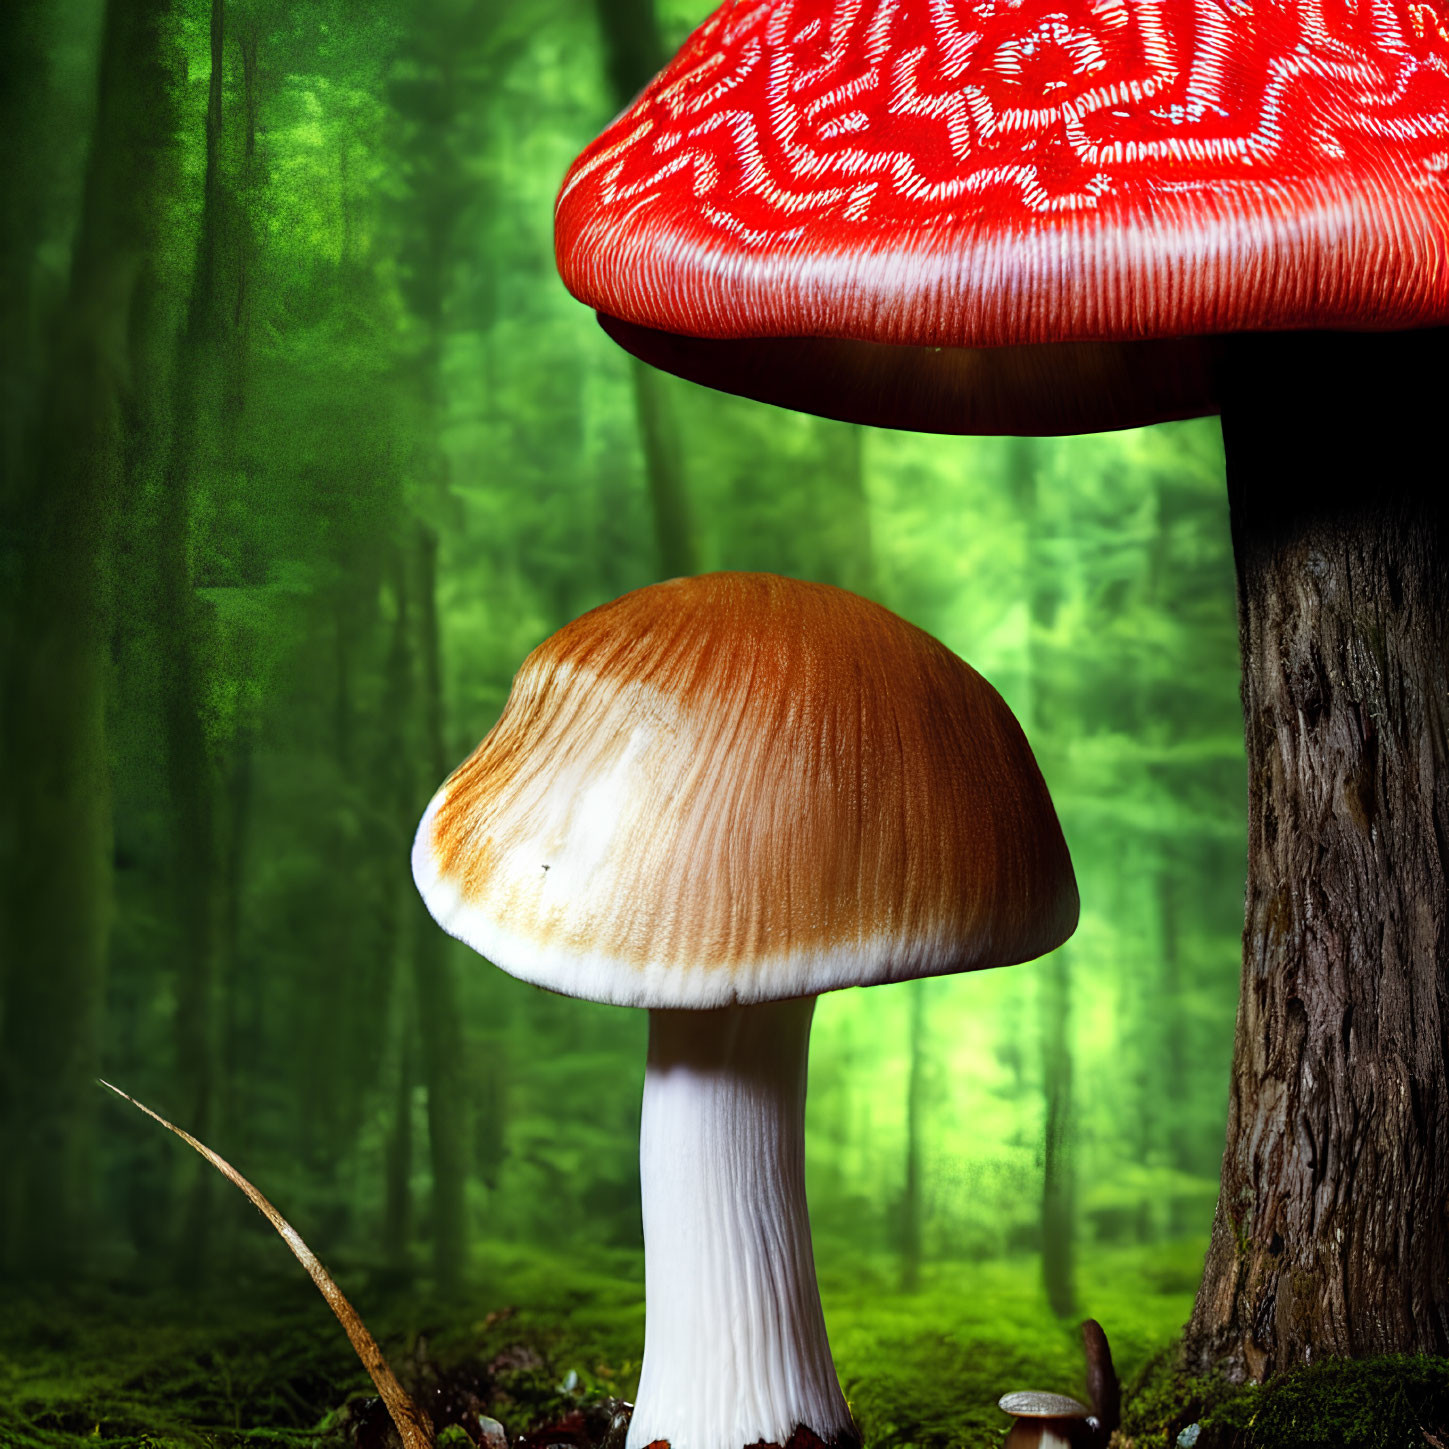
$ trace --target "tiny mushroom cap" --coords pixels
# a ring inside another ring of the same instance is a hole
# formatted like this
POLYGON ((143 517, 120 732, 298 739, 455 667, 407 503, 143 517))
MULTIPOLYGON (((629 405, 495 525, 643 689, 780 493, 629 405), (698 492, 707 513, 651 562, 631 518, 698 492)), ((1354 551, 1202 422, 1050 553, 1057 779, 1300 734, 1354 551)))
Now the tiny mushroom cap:
POLYGON ((426 904, 444 927, 517 976, 561 992, 652 1009, 641 1119, 640 1165, 646 1260, 646 1347, 626 1448, 727 1449, 806 1442, 845 1448, 860 1443, 832 1364, 816 1282, 804 1188, 804 1113, 808 1040, 815 995, 824 990, 1006 964, 1051 951, 1074 929, 1079 904, 1069 856, 1045 786, 1021 730, 994 689, 944 646, 883 608, 839 589, 766 575, 723 573, 656 584, 590 612, 546 641, 525 661, 497 726, 436 794, 417 832, 412 865, 426 904))
POLYGON ((1216 412, 1215 339, 1226 333, 1309 328, 1400 329, 1449 321, 1449 197, 1444 136, 1449 107, 1449 30, 1412 0, 1359 5, 1228 0, 727 0, 567 173, 556 206, 556 250, 561 277, 621 344, 656 365, 724 390, 853 421, 945 432, 1082 432, 1216 412))
POLYGON ((998 1402, 1000 1408, 1013 1417, 1086 1419, 1090 1414, 1090 1409, 1072 1397, 1055 1393, 1039 1391, 1017 1391, 1003 1396, 998 1402))
POLYGON ((994 688, 936 640, 885 609, 841 589, 761 574, 722 573, 652 585, 589 612, 545 641, 525 660, 497 726, 434 796, 415 837, 413 872, 429 909, 444 928, 514 975, 565 994, 633 1006, 703 1008, 812 995, 826 990, 1015 963, 1049 952, 1074 930, 1079 906, 1069 855, 1048 793, 1021 729, 994 688))
POLYGON ((1088 1439, 1085 1433, 1091 1410, 1070 1396, 1038 1391, 1021 1391, 1005 1395, 999 1401, 999 1408, 1016 1419, 1002 1449, 1081 1449, 1088 1439))

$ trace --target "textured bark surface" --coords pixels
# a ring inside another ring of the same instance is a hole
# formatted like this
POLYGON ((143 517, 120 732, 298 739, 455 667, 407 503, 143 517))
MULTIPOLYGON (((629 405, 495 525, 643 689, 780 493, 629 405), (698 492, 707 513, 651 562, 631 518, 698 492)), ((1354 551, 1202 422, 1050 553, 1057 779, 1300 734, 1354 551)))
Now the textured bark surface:
POLYGON ((1443 411, 1433 359, 1443 354, 1443 333, 1406 337, 1244 339, 1223 411, 1237 565, 1250 800, 1244 966, 1221 1193, 1206 1270, 1187 1340, 1189 1365, 1257 1379, 1324 1356, 1449 1351, 1449 1092, 1445 1079, 1449 997, 1445 863, 1449 845, 1449 587, 1443 469, 1411 451, 1414 437, 1443 411))

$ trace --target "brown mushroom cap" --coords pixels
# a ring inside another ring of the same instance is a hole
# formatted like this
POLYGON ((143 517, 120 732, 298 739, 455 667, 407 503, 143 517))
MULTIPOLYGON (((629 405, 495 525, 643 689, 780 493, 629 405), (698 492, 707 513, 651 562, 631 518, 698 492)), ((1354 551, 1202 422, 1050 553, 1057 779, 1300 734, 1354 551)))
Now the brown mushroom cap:
POLYGON ((413 871, 430 910, 445 928, 514 975, 569 994, 632 1005, 701 1007, 785 998, 831 989, 1020 962, 1055 948, 1076 926, 1078 900, 1070 860, 1048 793, 1020 728, 994 688, 937 641, 879 606, 839 589, 760 574, 724 573, 651 585, 588 613, 543 642, 522 665, 499 723, 435 796, 417 832, 413 871))

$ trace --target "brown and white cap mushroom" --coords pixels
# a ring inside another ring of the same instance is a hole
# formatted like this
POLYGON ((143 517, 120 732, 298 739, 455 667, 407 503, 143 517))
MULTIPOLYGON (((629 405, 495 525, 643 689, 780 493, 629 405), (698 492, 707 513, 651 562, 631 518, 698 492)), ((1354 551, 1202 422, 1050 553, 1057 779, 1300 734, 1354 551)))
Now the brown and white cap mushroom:
POLYGON ((1068 1396, 1043 1391, 1020 1391, 1005 1395, 998 1402, 1000 1410, 1014 1417, 1015 1421, 1004 1442, 1003 1449, 1085 1449, 1091 1439, 1088 1423, 1090 1412, 1087 1406, 1068 1396))
POLYGON ((1216 411, 1212 339, 1228 333, 1305 328, 1396 329, 1449 320, 1449 217, 1445 141, 1449 102, 1449 35, 1432 11, 1405 0, 1355 6, 1249 0, 962 0, 725 0, 646 90, 574 163, 557 198, 556 247, 561 277, 620 343, 651 363, 721 389, 852 421, 947 432, 1084 432, 1216 411))
POLYGON ((1035 1390, 1010 1393, 998 1400, 999 1408, 1016 1419, 1007 1436, 1002 1449, 1106 1449, 1121 1421, 1121 1391, 1106 1334, 1096 1319, 1086 1319, 1081 1325, 1091 1409, 1070 1396, 1035 1390))
POLYGON ((1048 794, 1021 730, 994 688, 941 644, 880 606, 839 589, 766 575, 723 573, 656 584, 589 612, 544 642, 523 663, 497 727, 439 791, 420 827, 413 868, 431 911, 449 931, 520 978, 572 995, 633 1006, 701 1008, 813 995, 821 991, 1029 960, 1058 945, 1075 925, 1077 902, 1066 851, 1048 794))
POLYGON ((815 1280, 803 1183, 803 1114, 809 1026, 818 991, 1015 963, 1054 949, 1074 929, 1079 902, 1068 854, 1048 793, 1019 726, 990 684, 937 641, 879 606, 836 588, 759 574, 717 574, 656 584, 588 613, 543 643, 525 660, 498 724, 431 802, 417 833, 412 866, 423 897, 442 926, 514 975, 567 994, 652 1009, 641 1138, 647 1289, 646 1349, 630 1449, 667 1439, 675 1449, 737 1449, 760 1442, 784 1445, 802 1426, 828 1443, 856 1438, 831 1362, 815 1280))

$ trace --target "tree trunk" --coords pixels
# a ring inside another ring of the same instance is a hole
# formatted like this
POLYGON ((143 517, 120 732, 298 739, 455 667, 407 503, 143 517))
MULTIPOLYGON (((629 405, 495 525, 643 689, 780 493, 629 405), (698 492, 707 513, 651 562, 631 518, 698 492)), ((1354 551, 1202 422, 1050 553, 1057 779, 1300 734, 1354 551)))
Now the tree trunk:
MULTIPOLYGON (((250 832, 255 722, 249 718, 244 721, 235 740, 225 783, 225 823, 219 843, 217 978, 220 1059, 215 1072, 214 1118, 239 1157, 244 1155, 246 1133, 239 1131, 236 1095, 252 1061, 244 1048, 247 1034, 243 1003, 255 986, 242 958, 243 924, 247 853, 250 832)), ((224 1265, 234 1257, 238 1219, 234 1214, 225 1216, 219 1226, 221 1237, 213 1239, 213 1258, 224 1265)))
POLYGON ((819 559, 812 567, 813 577, 873 598, 878 590, 868 497, 865 485, 864 445, 865 429, 855 425, 820 419, 824 459, 819 481, 823 488, 818 526, 821 546, 819 559))
POLYGON ((1170 1165, 1183 1173, 1192 1173, 1196 1159, 1192 1143, 1181 1128, 1187 1096, 1187 1059, 1183 1004, 1183 978, 1178 893, 1172 868, 1159 860, 1150 871, 1157 927, 1154 939, 1160 968, 1159 988, 1156 994, 1159 1013, 1154 1050, 1160 1069, 1161 1098, 1154 1114, 1168 1125, 1165 1144, 1170 1165))
MULTIPOLYGON (((0 520, 14 504, 11 494, 23 464, 22 446, 33 416, 35 383, 44 370, 35 366, 42 356, 42 331, 37 296, 38 254, 44 237, 47 187, 54 182, 46 167, 54 153, 47 144, 52 70, 44 47, 43 0, 8 0, 0 9, 0 133, 11 139, 0 151, 0 195, 6 199, 0 222, 0 520)), ((5 642, 9 620, 0 615, 0 646, 5 642)))
POLYGON ((108 580, 112 528, 122 484, 119 359, 125 357, 132 307, 155 243, 157 179, 172 130, 168 74, 162 62, 167 5, 161 0, 111 0, 103 24, 95 137, 87 170, 69 297, 59 324, 40 418, 14 499, 23 547, 13 641, 0 694, 6 711, 0 725, 0 960, 5 975, 0 1068, 0 1271, 36 1273, 53 1282, 76 1273, 84 1257, 92 1168, 89 1139, 112 901, 112 829, 106 706, 112 612, 108 580))
MULTIPOLYGON (((402 1284, 411 1278, 410 1246, 413 1229, 412 1171, 414 1158, 413 1091, 417 1079, 416 1046, 417 1020, 404 970, 410 959, 410 928, 417 930, 416 893, 410 878, 402 876, 385 889, 379 921, 380 949, 389 969, 386 1019, 392 1023, 396 1070, 384 1154, 383 1252, 391 1275, 402 1284)), ((409 729, 409 712, 390 709, 380 737, 380 751, 372 769, 385 791, 387 856, 396 854, 395 845, 407 841, 416 824, 419 774, 415 761, 417 731, 409 729)), ((409 575, 410 560, 406 548, 398 547, 393 558, 394 620, 385 670, 386 692, 393 701, 417 697, 417 680, 412 661, 416 639, 409 575)))
MULTIPOLYGON (((447 1294, 458 1291, 467 1268, 466 1157, 462 1062, 463 1047, 455 986, 447 957, 448 943, 441 932, 426 925, 415 932, 414 961, 422 1052, 422 1070, 427 1089, 430 1157, 432 1176, 432 1227, 435 1276, 439 1290, 447 1294)), ((429 780, 442 781, 449 772, 443 726, 440 642, 436 598, 437 536, 419 528, 420 577, 419 581, 420 649, 423 665, 422 692, 425 708, 424 754, 430 764, 429 780)))
MULTIPOLYGON (((1043 1171, 1041 1213, 1043 1282, 1049 1305, 1058 1317, 1075 1314, 1074 1258, 1076 1187, 1072 1140, 1073 1129, 1071 1015, 1071 976, 1066 949, 1057 949, 1038 967, 1044 1121, 1043 1171)), ((1039 545, 1045 525, 1038 502, 1039 451, 1033 439, 1015 441, 1012 460, 1012 481, 1019 514, 1028 532, 1027 559, 1028 604, 1026 697, 1020 719, 1049 783, 1059 777, 1053 759, 1054 731, 1046 722, 1060 723, 1063 710, 1046 706, 1050 687, 1044 642, 1055 621, 1059 590, 1054 566, 1039 545)))
POLYGON ((1439 369, 1445 335, 1248 338, 1236 349, 1223 412, 1237 568, 1249 787, 1249 851, 1244 963, 1221 1192, 1206 1269, 1186 1343, 1188 1363, 1258 1379, 1325 1356, 1449 1351, 1449 910, 1444 871, 1449 842, 1449 580, 1444 470, 1407 453, 1409 428, 1443 411, 1439 369))
MULTIPOLYGON (((191 561, 192 511, 204 423, 215 414, 220 392, 219 351, 224 348, 220 266, 222 213, 221 147, 224 50, 223 0, 212 0, 210 19, 210 77, 205 129, 206 166, 195 271, 177 358, 177 392, 171 450, 163 480, 155 551, 157 586, 156 623, 164 666, 162 698, 172 819, 172 884, 181 939, 177 961, 176 1016, 177 1062, 188 1128, 205 1142, 218 1141, 216 1076, 223 1059, 218 989, 222 902, 215 819, 217 780, 202 718, 206 681, 196 633, 205 626, 194 592, 191 561)), ((180 1283, 197 1284, 206 1274, 217 1176, 206 1164, 187 1159, 182 1167, 189 1181, 183 1230, 175 1267, 180 1283)))
POLYGON ((1041 981, 1043 1084, 1045 1104, 1042 1215, 1043 1280, 1049 1306, 1059 1318, 1075 1316, 1075 1250, 1076 1181, 1072 1150, 1072 1058, 1070 1040, 1070 973, 1065 949, 1058 949, 1045 959, 1041 981))
MULTIPOLYGON (((416 375, 423 415, 441 433, 448 417, 443 363, 460 225, 475 179, 463 169, 468 147, 453 140, 452 132, 469 124, 470 88, 480 73, 492 80, 491 68, 475 69, 471 49, 491 28, 493 11, 473 0, 468 4, 427 6, 429 26, 408 37, 402 52, 417 78, 394 97, 413 130, 403 157, 412 182, 411 233, 405 294, 423 329, 416 375)), ((410 957, 416 1004, 417 1053, 412 1068, 425 1090, 431 1194, 428 1220, 436 1285, 445 1294, 458 1292, 466 1275, 468 1258, 466 1095, 462 1056, 464 1048, 450 946, 409 886, 410 915, 401 922, 400 936, 410 957)), ((411 616, 410 661, 394 660, 394 668, 417 665, 410 696, 420 708, 412 723, 426 792, 436 789, 452 768, 444 732, 441 644, 437 598, 438 539, 427 521, 448 515, 450 504, 447 460, 439 449, 422 449, 415 466, 422 485, 414 507, 418 516, 399 580, 399 607, 411 616)), ((393 1125, 394 1171, 411 1151, 410 1128, 395 1117, 393 1125)), ((415 827, 419 805, 416 776, 407 782, 406 840, 415 827)), ((413 1054, 404 1051, 402 1068, 413 1054)), ((400 1199, 390 1209, 402 1212, 400 1199)))
POLYGON ((925 1060, 925 996, 928 982, 919 979, 910 982, 906 989, 909 995, 909 1022, 906 1153, 900 1231, 901 1280, 903 1292, 915 1292, 919 1286, 922 1249, 921 1130, 925 1060))
POLYGON ((666 390, 670 384, 663 374, 634 357, 628 358, 634 383, 637 418, 661 573, 663 577, 682 577, 694 573, 697 566, 683 482, 683 462, 676 421, 666 390))
POLYGON ((384 1212, 382 1242, 383 1253, 390 1273, 400 1283, 407 1283, 413 1275, 408 1252, 413 1222, 411 1179, 414 1154, 412 1123, 413 1086, 416 1074, 414 1042, 415 1026, 413 1013, 404 1002, 399 1002, 396 1008, 398 1025, 394 1034, 397 1042, 396 1076, 385 1148, 384 1212))
MULTIPOLYGON (((680 577, 695 572, 697 565, 690 524, 678 431, 668 393, 671 382, 655 369, 630 357, 640 440, 661 572, 664 577, 680 577)), ((616 105, 625 107, 656 73, 666 60, 653 0, 596 0, 596 9, 611 95, 616 105)))

